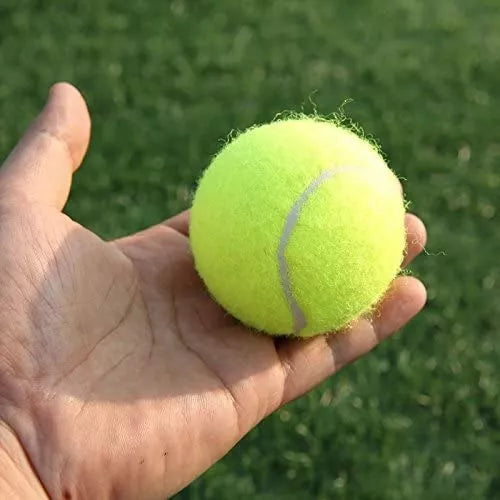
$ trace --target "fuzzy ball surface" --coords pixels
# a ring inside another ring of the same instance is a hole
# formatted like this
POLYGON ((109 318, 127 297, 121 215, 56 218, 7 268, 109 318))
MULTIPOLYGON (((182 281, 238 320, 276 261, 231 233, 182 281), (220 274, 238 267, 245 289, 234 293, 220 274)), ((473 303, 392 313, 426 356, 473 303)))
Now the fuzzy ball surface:
POLYGON ((303 118, 283 120, 252 128, 239 135, 223 148, 203 174, 194 197, 190 225, 190 239, 196 268, 214 299, 231 314, 248 326, 270 334, 286 334, 304 337, 340 329, 371 309, 382 297, 399 271, 405 248, 405 206, 399 181, 373 145, 356 134, 332 122, 303 118))

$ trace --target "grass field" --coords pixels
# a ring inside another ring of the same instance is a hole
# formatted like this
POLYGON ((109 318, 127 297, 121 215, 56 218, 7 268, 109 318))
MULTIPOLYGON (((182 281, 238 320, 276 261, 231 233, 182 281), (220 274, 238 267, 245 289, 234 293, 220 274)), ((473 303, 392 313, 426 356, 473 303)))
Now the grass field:
POLYGON ((392 167, 406 180, 405 188, 413 210, 423 218, 429 229, 428 255, 421 257, 411 270, 429 286, 429 304, 421 315, 397 337, 300 400, 273 415, 243 440, 231 453, 176 498, 181 499, 280 499, 500 499, 500 226, 500 3, 496 0, 347 0, 149 1, 92 0, 78 1, 0 0, 0 156, 5 156, 44 100, 49 84, 61 79, 76 83, 88 100, 93 117, 93 142, 85 165, 76 178, 67 213, 107 238, 138 230, 187 207, 197 178, 230 130, 271 119, 282 110, 329 113, 342 109, 382 144, 392 167))

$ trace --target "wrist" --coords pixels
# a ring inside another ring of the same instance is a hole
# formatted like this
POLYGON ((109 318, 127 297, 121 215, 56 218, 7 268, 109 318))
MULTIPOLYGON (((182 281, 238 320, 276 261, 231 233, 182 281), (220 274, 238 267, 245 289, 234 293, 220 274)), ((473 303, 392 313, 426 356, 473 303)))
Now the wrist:
POLYGON ((36 499, 47 499, 48 497, 41 483, 33 470, 29 460, 19 440, 13 431, 4 423, 0 420, 0 498, 19 499, 27 500, 36 499))

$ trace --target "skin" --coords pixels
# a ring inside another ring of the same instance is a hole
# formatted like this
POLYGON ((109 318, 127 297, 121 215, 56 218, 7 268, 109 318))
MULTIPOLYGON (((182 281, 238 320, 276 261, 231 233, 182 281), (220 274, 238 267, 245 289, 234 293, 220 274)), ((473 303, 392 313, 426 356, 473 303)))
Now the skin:
MULTIPOLYGON (((61 213, 69 193, 72 176, 84 158, 90 135, 90 119, 85 102, 76 89, 66 83, 52 87, 47 105, 0 169, 0 403, 0 498, 164 498, 180 490, 230 450, 254 426, 273 411, 302 394, 369 351, 409 321, 425 305, 424 285, 412 277, 398 277, 372 317, 360 319, 347 331, 308 340, 274 339, 248 330, 221 310, 210 298, 194 270, 188 239, 189 214, 185 212, 139 233, 108 243, 61 213)), ((412 214, 406 217, 408 240, 405 266, 421 251, 426 239, 424 224, 412 214)))

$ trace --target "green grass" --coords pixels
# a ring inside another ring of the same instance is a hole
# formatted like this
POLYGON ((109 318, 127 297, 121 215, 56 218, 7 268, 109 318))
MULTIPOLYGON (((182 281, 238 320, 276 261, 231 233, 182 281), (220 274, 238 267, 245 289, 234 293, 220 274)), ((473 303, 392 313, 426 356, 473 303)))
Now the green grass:
POLYGON ((226 457, 176 498, 181 499, 449 499, 492 499, 500 497, 500 270, 500 232, 498 220, 500 177, 500 7, 498 0, 362 0, 136 1, 106 0, 68 1, 2 0, 0 7, 0 154, 5 156, 43 101, 48 85, 63 78, 77 84, 88 99, 94 122, 92 147, 82 171, 77 175, 68 213, 107 238, 149 226, 187 206, 197 178, 230 130, 269 120, 282 110, 335 112, 346 99, 353 99, 343 110, 380 141, 393 168, 406 179, 405 188, 413 210, 422 216, 429 229, 428 255, 421 257, 412 270, 429 286, 429 306, 405 331, 307 396, 268 418, 226 457))

